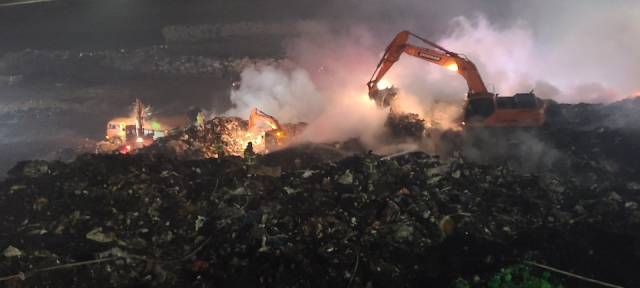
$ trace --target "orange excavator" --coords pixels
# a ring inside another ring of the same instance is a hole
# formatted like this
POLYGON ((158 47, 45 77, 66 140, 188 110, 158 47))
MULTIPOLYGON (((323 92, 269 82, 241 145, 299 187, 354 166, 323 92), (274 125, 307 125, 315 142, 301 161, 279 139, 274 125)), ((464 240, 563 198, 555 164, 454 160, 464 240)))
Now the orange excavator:
POLYGON ((265 145, 268 150, 272 150, 280 146, 286 145, 286 139, 285 134, 277 120, 273 117, 261 111, 256 108, 252 108, 248 125, 249 131, 255 127, 260 123, 264 123, 272 129, 265 131, 265 145))
POLYGON ((398 101, 394 88, 379 90, 377 84, 403 53, 437 64, 457 73, 466 79, 468 87, 467 97, 463 107, 463 126, 468 127, 532 127, 541 126, 545 120, 545 104, 541 99, 535 96, 532 91, 528 93, 520 93, 507 97, 500 97, 488 91, 474 63, 469 60, 466 56, 449 51, 434 43, 405 30, 399 33, 389 45, 367 85, 369 89, 369 97, 379 106, 384 108, 394 106, 394 102, 398 101), (409 36, 414 36, 432 48, 418 47, 408 43, 409 36))

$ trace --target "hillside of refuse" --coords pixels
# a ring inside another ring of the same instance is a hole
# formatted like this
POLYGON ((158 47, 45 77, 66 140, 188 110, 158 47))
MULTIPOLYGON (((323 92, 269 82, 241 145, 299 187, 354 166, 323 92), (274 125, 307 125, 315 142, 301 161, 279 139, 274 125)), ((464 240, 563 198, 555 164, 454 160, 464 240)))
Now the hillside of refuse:
MULTIPOLYGON (((238 118, 216 118, 206 123, 204 130, 187 129, 131 154, 84 154, 69 162, 24 161, 15 166, 0 186, 0 209, 2 225, 0 248, 3 252, 0 276, 8 287, 123 287, 146 286, 173 287, 416 287, 428 284, 439 287, 489 287, 503 268, 524 263, 536 263, 621 287, 639 286, 640 248, 640 180, 638 176, 638 98, 607 105, 571 105, 550 103, 548 124, 531 136, 557 155, 527 171, 518 171, 532 156, 510 153, 509 159, 488 156, 471 162, 465 136, 449 131, 453 153, 441 156, 416 151, 394 156, 374 154, 376 177, 370 182, 365 165, 366 149, 356 138, 343 143, 301 143, 256 158, 256 167, 248 169, 240 156, 245 145, 241 134, 247 123, 238 118), (223 131, 226 156, 218 160, 212 139, 216 131, 223 131)), ((570 276, 530 266, 525 274, 556 287, 600 287, 596 284, 570 276)), ((514 274, 510 281, 523 281, 524 273, 514 274)))

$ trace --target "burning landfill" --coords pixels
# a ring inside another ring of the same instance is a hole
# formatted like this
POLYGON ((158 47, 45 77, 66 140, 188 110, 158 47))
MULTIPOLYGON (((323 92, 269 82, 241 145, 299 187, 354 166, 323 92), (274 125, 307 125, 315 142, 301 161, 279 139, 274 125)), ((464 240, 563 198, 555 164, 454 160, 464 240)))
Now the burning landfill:
MULTIPOLYGON (((216 116, 192 109, 190 127, 171 130, 145 122, 145 106, 137 99, 131 118, 117 118, 107 123, 107 141, 99 143, 95 153, 85 153, 68 162, 36 160, 18 162, 0 184, 0 248, 3 252, 0 279, 6 287, 360 287, 640 287, 640 152, 640 96, 608 104, 561 104, 526 92, 503 98, 489 92, 472 61, 419 37, 430 49, 405 43, 412 34, 403 30, 389 45, 368 85, 370 106, 391 107, 390 112, 384 111, 384 131, 373 136, 380 145, 374 147, 366 137, 309 141, 308 132, 318 128, 304 122, 280 124, 275 117, 253 108, 247 118, 216 116), (402 53, 448 68, 466 79, 469 90, 457 126, 441 123, 437 118, 400 111, 396 90, 378 88, 381 79, 402 53)), ((227 70, 242 70, 231 60, 180 57, 174 59, 165 47, 137 53, 105 53, 78 57, 34 51, 8 56, 15 67, 30 67, 38 61, 23 61, 21 57, 61 60, 74 58, 118 64, 142 62, 149 73, 197 74, 226 75, 227 70)), ((198 26, 197 38, 229 33, 198 26)), ((165 38, 181 31, 176 28, 165 31, 165 38)), ((288 24, 269 28, 287 30, 288 24)), ((295 74, 306 81, 307 72, 295 74)))
MULTIPOLYGON (((205 122, 203 129, 192 128, 166 136, 131 154, 85 154, 70 162, 23 161, 10 170, 10 178, 0 184, 2 217, 3 279, 8 287, 172 286, 229 287, 414 287, 429 283, 441 287, 502 287, 495 283, 521 283, 553 285, 584 287, 595 284, 559 273, 547 274, 549 269, 522 263, 548 264, 567 273, 633 288, 640 283, 635 271, 639 268, 640 188, 637 177, 640 131, 628 129, 640 114, 640 98, 609 105, 563 105, 549 102, 548 124, 538 133, 567 158, 531 173, 517 173, 507 162, 484 165, 467 161, 461 149, 445 158, 414 151, 395 156, 369 155, 356 138, 343 143, 299 143, 258 157, 250 168, 241 157, 248 141, 256 139, 247 131, 247 122, 238 118, 216 118, 205 122), (214 140, 220 131, 225 155, 218 159, 214 140), (584 118, 591 122, 586 126, 575 120, 584 118), (615 126, 604 124, 615 119, 615 126)), ((407 116, 388 123, 419 134, 418 139, 429 132, 405 128, 417 125, 407 116)), ((288 131, 302 130, 305 123, 286 126, 288 131)))

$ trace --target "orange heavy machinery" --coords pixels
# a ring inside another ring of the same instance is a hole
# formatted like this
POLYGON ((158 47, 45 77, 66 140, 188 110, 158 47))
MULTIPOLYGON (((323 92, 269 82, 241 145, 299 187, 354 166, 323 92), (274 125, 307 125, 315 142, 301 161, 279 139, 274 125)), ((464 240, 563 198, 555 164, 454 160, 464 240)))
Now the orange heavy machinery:
POLYGON ((373 75, 368 84, 370 99, 375 100, 377 105, 384 108, 394 105, 393 101, 397 101, 397 96, 389 89, 379 90, 377 84, 403 53, 437 64, 457 73, 466 79, 468 86, 467 98, 463 106, 463 125, 467 127, 532 127, 541 126, 545 120, 545 104, 541 99, 535 96, 532 91, 528 93, 520 93, 507 97, 500 97, 488 91, 475 65, 466 56, 449 51, 436 44, 405 30, 399 33, 388 46, 373 75), (408 43, 409 36, 414 36, 433 48, 418 47, 408 43))
POLYGON ((273 117, 263 112, 258 110, 257 108, 253 108, 250 115, 249 120, 248 126, 249 130, 253 129, 260 122, 267 124, 271 129, 266 131, 265 132, 265 145, 266 149, 270 151, 280 146, 286 145, 286 138, 285 134, 277 120, 273 117))

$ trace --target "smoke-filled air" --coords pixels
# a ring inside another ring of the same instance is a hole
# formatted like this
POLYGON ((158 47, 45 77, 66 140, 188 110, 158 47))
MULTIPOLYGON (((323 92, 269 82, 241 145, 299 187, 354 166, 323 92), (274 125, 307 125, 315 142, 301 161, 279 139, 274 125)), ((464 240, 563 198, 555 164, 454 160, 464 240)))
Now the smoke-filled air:
MULTIPOLYGON (((576 1, 539 1, 535 3, 519 1, 509 5, 518 17, 502 17, 491 12, 470 11, 447 19, 443 30, 433 32, 431 27, 399 26, 405 21, 380 20, 390 25, 337 24, 328 22, 299 25, 300 36, 288 45, 286 61, 277 65, 249 67, 242 74, 242 87, 230 98, 235 107, 225 114, 243 117, 255 106, 279 116, 283 121, 305 121, 312 124, 305 136, 314 140, 339 140, 346 137, 375 136, 385 117, 366 96, 367 90, 365 86, 384 50, 397 32, 412 27, 412 32, 429 39, 449 50, 465 55, 475 63, 490 91, 507 96, 516 93, 534 91, 538 97, 564 103, 607 103, 637 95, 640 87, 640 55, 624 51, 640 51, 640 3, 617 1, 619 5, 601 2, 578 6, 576 1)), ((456 73, 404 54, 381 81, 384 86, 393 86, 400 89, 403 109, 439 123, 442 127, 449 128, 454 126, 467 90, 465 80, 456 73)), ((409 43, 425 47, 418 39, 412 39, 409 43)), ((425 9, 427 4, 411 3, 425 9)), ((336 10, 348 5, 337 4, 336 10)), ((440 9, 451 8, 450 3, 440 9)))
POLYGON ((640 0, 195 0, 189 1, 81 0, 0 0, 0 220, 1 278, 7 287, 343 287, 347 288, 482 287, 640 287, 640 0))

